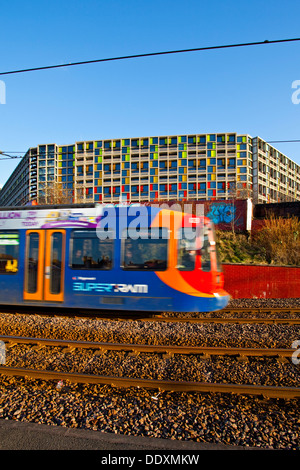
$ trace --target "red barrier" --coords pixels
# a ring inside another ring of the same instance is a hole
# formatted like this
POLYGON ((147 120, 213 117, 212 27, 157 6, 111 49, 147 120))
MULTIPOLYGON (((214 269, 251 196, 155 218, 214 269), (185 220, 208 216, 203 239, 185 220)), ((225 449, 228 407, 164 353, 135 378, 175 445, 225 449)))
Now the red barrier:
POLYGON ((233 299, 246 298, 300 298, 300 267, 284 267, 264 265, 251 265, 229 264, 223 264, 223 269, 225 281, 225 290, 231 295, 233 299))

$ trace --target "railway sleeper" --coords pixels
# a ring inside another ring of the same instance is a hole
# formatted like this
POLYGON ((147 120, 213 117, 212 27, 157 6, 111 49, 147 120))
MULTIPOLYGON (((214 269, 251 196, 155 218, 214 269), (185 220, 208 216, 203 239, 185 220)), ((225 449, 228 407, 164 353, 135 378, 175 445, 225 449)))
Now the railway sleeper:
POLYGON ((19 345, 19 343, 11 341, 10 341, 4 345, 7 347, 5 348, 10 349, 14 347, 19 345))
POLYGON ((174 353, 172 352, 165 352, 167 353, 163 353, 162 358, 165 359, 169 359, 173 357, 174 355, 174 353))
POLYGON ((288 357, 283 356, 279 356, 276 358, 279 363, 285 364, 290 362, 288 357))
POLYGON ((241 355, 237 356, 237 360, 238 362, 242 362, 246 363, 249 362, 249 358, 246 355, 240 354, 241 355))
POLYGON ((107 353, 107 349, 103 348, 99 348, 93 351, 93 356, 101 356, 107 353))
POLYGON ((211 359, 211 355, 206 353, 202 353, 201 356, 200 356, 203 361, 209 361, 211 359))
POLYGON ((75 351, 76 349, 76 347, 74 346, 67 346, 67 347, 63 349, 63 353, 71 353, 75 351))
POLYGON ((141 352, 135 349, 132 349, 132 350, 128 352, 128 356, 130 357, 139 356, 140 353, 141 352))
POLYGON ((45 348, 46 346, 41 343, 39 343, 35 345, 32 347, 33 352, 34 351, 39 351, 45 348))

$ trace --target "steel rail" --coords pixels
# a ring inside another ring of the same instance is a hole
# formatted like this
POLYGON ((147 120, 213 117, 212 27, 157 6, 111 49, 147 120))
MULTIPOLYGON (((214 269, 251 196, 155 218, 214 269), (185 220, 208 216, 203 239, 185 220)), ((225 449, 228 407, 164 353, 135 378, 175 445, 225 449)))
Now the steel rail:
POLYGON ((71 352, 76 349, 93 349, 101 353, 108 351, 127 351, 137 353, 176 354, 191 354, 208 356, 213 355, 226 355, 246 357, 256 356, 261 357, 267 356, 270 357, 291 357, 295 349, 283 348, 264 348, 224 347, 194 346, 160 345, 136 344, 109 343, 103 342, 78 341, 70 340, 39 338, 0 335, 0 340, 8 344, 8 347, 12 347, 18 344, 33 344, 37 348, 41 348, 46 346, 57 347, 62 347, 66 348, 66 352, 71 352))
POLYGON ((178 322, 205 323, 222 323, 235 324, 237 323, 242 324, 246 323, 255 324, 291 324, 296 325, 300 324, 300 307, 285 308, 281 307, 228 307, 212 313, 217 316, 209 316, 212 312, 208 312, 206 317, 205 313, 200 317, 178 316, 158 315, 152 319, 148 318, 142 320, 155 321, 178 322), (269 315, 279 314, 287 313, 298 316, 295 317, 263 316, 256 316, 260 314, 269 315), (228 315, 232 315, 237 314, 240 316, 225 316, 228 315), (250 315, 255 315, 253 316, 242 316, 243 314, 250 315))
POLYGON ((14 313, 20 315, 35 314, 45 316, 50 316, 70 318, 91 318, 96 320, 117 321, 139 321, 185 323, 183 322, 198 323, 215 323, 242 324, 246 323, 255 324, 291 324, 296 325, 300 324, 300 307, 285 308, 281 307, 237 307, 235 308, 232 307, 213 312, 207 312, 207 316, 204 314, 200 317, 187 316, 181 313, 170 315, 152 312, 148 316, 147 312, 116 312, 112 311, 108 312, 97 311, 73 312, 67 312, 51 313, 43 311, 34 313, 28 312, 7 310, 2 313, 14 313), (271 315, 280 313, 287 313, 297 315, 293 317, 256 316, 260 314, 271 315), (225 315, 239 314, 237 316, 225 316, 225 315), (209 316, 213 313, 215 316, 209 316), (250 316, 241 316, 245 314, 250 316))
POLYGON ((221 310, 218 311, 223 312, 234 312, 232 311, 241 312, 257 312, 257 311, 262 313, 271 312, 276 313, 280 312, 299 313, 300 315, 300 306, 296 307, 271 307, 273 306, 267 307, 244 307, 240 306, 234 307, 227 307, 229 306, 225 307, 221 310))
POLYGON ((190 317, 167 317, 160 316, 151 319, 145 318, 139 320, 145 321, 149 321, 172 322, 176 323, 180 322, 201 323, 212 323, 243 324, 247 323, 252 324, 287 324, 296 325, 300 324, 300 318, 267 318, 259 317, 261 318, 238 317, 200 317, 196 318, 190 317))
POLYGON ((55 371, 30 369, 0 366, 0 374, 8 376, 18 376, 44 380, 65 380, 73 383, 104 384, 123 388, 136 387, 152 389, 157 389, 161 391, 188 392, 225 393, 230 393, 248 395, 260 395, 272 398, 283 398, 287 399, 300 397, 300 388, 296 387, 281 387, 271 386, 249 385, 198 382, 178 381, 171 381, 151 379, 142 379, 105 376, 76 373, 59 372, 55 371))

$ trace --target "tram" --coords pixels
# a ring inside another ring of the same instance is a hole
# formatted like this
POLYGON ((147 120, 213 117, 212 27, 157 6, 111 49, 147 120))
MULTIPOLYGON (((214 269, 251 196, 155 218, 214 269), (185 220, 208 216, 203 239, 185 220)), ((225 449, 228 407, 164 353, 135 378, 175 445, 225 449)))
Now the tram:
POLYGON ((222 309, 228 304, 229 295, 224 289, 224 277, 218 258, 213 224, 209 219, 178 211, 143 205, 107 205, 83 204, 66 206, 31 206, 0 209, 0 305, 16 306, 66 308, 75 313, 81 309, 95 311, 99 310, 141 312, 204 312, 222 309))

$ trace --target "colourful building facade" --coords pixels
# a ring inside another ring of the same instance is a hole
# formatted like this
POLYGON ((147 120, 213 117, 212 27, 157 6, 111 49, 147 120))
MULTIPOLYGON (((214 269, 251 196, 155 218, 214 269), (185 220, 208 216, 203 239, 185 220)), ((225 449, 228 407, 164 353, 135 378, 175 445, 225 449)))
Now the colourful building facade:
POLYGON ((195 200, 228 199, 238 197, 246 198, 250 197, 258 203, 300 199, 300 166, 259 137, 254 138, 247 134, 227 133, 212 133, 210 134, 199 134, 108 139, 77 142, 71 145, 45 144, 30 148, 1 191, 0 198, 0 205, 23 205, 33 201, 40 203, 49 202, 49 187, 56 191, 60 189, 71 202, 90 202, 109 203, 127 200, 132 202, 160 200, 195 200), (24 177, 20 179, 20 169, 22 165, 24 177))

